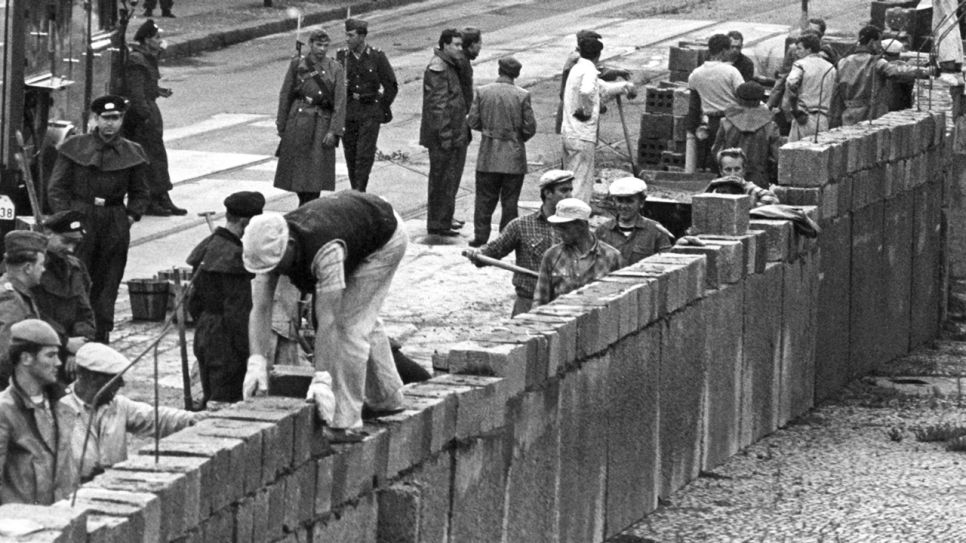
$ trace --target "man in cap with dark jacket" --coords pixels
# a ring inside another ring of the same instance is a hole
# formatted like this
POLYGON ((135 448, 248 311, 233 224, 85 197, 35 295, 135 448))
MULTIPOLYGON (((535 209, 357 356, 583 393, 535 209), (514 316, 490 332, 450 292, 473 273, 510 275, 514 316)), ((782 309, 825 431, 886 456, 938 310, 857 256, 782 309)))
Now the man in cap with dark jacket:
POLYGON ((60 338, 50 325, 38 319, 28 319, 17 323, 10 330, 11 341, 3 355, 12 361, 14 370, 11 386, 0 392, 0 504, 17 503, 48 505, 67 497, 73 488, 74 477, 70 455, 71 437, 75 424, 80 424, 72 410, 61 401, 64 391, 57 380, 59 360, 60 338))
POLYGON ((205 402, 236 402, 242 400, 242 387, 249 353, 248 336, 248 316, 252 308, 251 289, 252 274, 245 270, 242 257, 242 236, 251 218, 262 213, 265 202, 264 196, 258 192, 237 192, 225 198, 226 222, 225 227, 219 227, 196 247, 186 260, 194 271, 194 281, 188 302, 188 310, 197 322, 193 349, 199 363, 205 402))
POLYGON ((135 43, 132 47, 124 69, 125 93, 130 102, 129 108, 124 120, 124 136, 141 145, 150 162, 149 174, 147 180, 151 201, 144 214, 157 216, 186 215, 188 210, 175 206, 168 193, 172 188, 168 167, 168 160, 163 138, 163 120, 157 102, 158 97, 169 97, 172 93, 171 89, 158 86, 160 78, 158 60, 163 50, 161 30, 150 18, 139 27, 134 36, 135 43))
POLYGON ((337 51, 336 59, 346 73, 347 103, 343 143, 350 184, 352 188, 361 192, 366 191, 376 151, 380 124, 392 120, 391 106, 398 92, 398 86, 394 72, 384 52, 367 44, 368 22, 357 19, 348 19, 345 23, 347 48, 337 51))
POLYGON ((712 153, 716 156, 722 149, 741 148, 745 153, 746 157, 744 173, 746 179, 767 190, 771 184, 777 181, 778 151, 781 144, 781 136, 773 115, 762 103, 764 88, 756 82, 750 81, 742 84, 736 90, 739 106, 727 109, 722 119, 712 147, 712 153))
POLYGON ((52 215, 43 223, 48 237, 44 272, 40 284, 30 289, 43 318, 53 325, 60 335, 67 339, 67 350, 74 353, 83 343, 94 339, 96 332, 94 316, 90 301, 91 279, 84 264, 74 254, 84 237, 83 214, 75 210, 65 210, 52 215))
POLYGON ((478 88, 469 111, 467 121, 470 128, 482 132, 476 170, 476 195, 474 219, 474 238, 470 243, 470 247, 478 247, 487 242, 490 234, 492 214, 499 200, 501 204, 500 231, 517 216, 517 205, 527 167, 525 144, 536 132, 536 123, 528 92, 514 84, 522 66, 514 57, 505 57, 498 60, 498 77, 495 82, 478 88))
POLYGON ((0 279, 0 388, 5 387, 12 373, 11 360, 6 356, 11 343, 11 327, 27 318, 40 319, 41 315, 32 290, 40 283, 45 264, 47 240, 45 236, 37 231, 15 230, 5 234, 4 272, 0 279))
POLYGON ((77 247, 77 256, 84 263, 92 279, 90 299, 95 318, 96 331, 95 340, 107 342, 113 326, 114 306, 126 263, 130 237, 130 225, 140 219, 148 203, 147 177, 149 173, 148 158, 140 146, 122 137, 120 132, 127 101, 121 96, 105 95, 90 103, 96 126, 92 132, 70 138, 61 145, 49 182, 48 199, 54 213, 71 209, 81 212, 86 235, 77 247))

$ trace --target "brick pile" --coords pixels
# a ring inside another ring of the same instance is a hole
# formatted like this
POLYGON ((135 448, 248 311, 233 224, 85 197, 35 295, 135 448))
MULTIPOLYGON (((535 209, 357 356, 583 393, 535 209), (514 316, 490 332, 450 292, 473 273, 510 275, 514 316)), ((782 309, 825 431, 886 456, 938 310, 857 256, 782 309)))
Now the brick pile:
POLYGON ((645 90, 645 113, 641 115, 640 134, 638 145, 638 165, 650 169, 683 170, 686 136, 685 119, 688 109, 690 90, 677 84, 662 83, 657 86, 647 86, 645 90))

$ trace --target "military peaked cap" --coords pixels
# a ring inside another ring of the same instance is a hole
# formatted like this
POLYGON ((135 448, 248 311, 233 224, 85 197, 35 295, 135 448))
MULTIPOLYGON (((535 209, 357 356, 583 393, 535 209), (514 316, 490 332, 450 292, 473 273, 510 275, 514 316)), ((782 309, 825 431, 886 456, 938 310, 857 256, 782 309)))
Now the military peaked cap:
POLYGON ((5 250, 8 255, 17 252, 42 252, 46 251, 47 239, 45 235, 38 232, 23 230, 15 230, 7 233, 4 237, 5 250))
POLYGON ((261 193, 254 191, 241 191, 229 195, 223 202, 228 213, 237 217, 248 218, 261 214, 265 203, 265 198, 261 193))
POLYGON ((91 111, 96 114, 99 115, 106 113, 123 113, 127 108, 128 101, 124 97, 116 95, 103 95, 93 100, 90 107, 91 111))
POLYGON ((44 221, 43 226, 52 232, 59 234, 76 234, 81 236, 85 234, 83 223, 84 215, 76 210, 65 210, 53 214, 44 221))
POLYGON ((159 34, 162 31, 152 19, 148 19, 139 27, 134 36, 134 40, 138 42, 142 42, 159 34))
POLYGON ((346 32, 355 31, 360 34, 367 34, 368 28, 368 22, 360 19, 356 19, 350 18, 345 21, 345 28, 346 32))

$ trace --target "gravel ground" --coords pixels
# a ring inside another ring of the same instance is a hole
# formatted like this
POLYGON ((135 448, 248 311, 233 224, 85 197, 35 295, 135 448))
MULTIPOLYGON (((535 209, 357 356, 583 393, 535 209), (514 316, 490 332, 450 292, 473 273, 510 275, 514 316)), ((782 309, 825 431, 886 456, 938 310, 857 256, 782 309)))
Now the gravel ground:
POLYGON ((908 374, 914 360, 918 379, 895 379, 901 383, 917 382, 929 383, 928 377, 947 378, 965 371, 964 344, 943 341, 880 367, 876 374, 853 382, 835 398, 738 454, 674 494, 654 512, 626 532, 612 539, 612 543, 650 542, 657 543, 710 541, 719 542, 966 542, 966 526, 962 521, 966 503, 965 453, 946 450, 946 443, 917 441, 916 430, 943 423, 956 427, 966 426, 966 415, 955 387, 945 394, 936 386, 881 386, 885 380, 908 374))

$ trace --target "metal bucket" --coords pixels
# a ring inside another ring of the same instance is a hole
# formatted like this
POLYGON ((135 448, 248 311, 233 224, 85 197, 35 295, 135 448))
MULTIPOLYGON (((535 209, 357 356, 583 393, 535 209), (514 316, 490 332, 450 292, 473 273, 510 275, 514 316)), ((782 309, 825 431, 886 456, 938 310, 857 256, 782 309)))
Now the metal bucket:
POLYGON ((137 320, 160 321, 164 320, 168 304, 169 282, 155 279, 130 279, 127 284, 133 319, 137 320))

